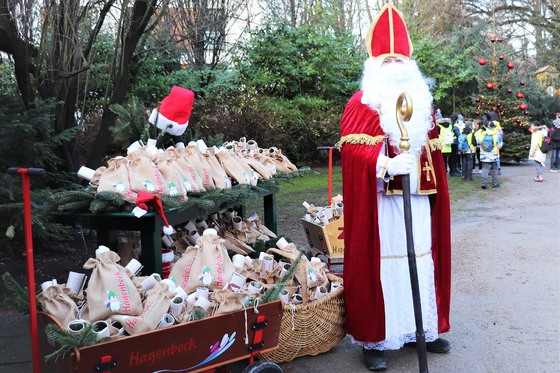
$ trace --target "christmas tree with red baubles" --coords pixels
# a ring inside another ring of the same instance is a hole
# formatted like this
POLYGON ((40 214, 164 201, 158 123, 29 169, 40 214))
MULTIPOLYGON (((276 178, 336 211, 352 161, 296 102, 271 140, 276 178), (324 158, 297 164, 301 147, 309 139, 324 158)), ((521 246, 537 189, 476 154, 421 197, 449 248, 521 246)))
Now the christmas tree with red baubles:
POLYGON ((524 90, 525 81, 518 76, 518 68, 512 57, 511 48, 503 38, 494 34, 485 36, 477 57, 479 68, 476 77, 478 81, 478 93, 473 98, 471 115, 475 118, 482 120, 482 115, 491 112, 497 113, 500 118, 499 122, 504 134, 504 145, 501 151, 501 157, 505 160, 519 161, 527 156, 526 146, 529 136, 527 129, 530 123, 530 109, 526 101, 524 90))

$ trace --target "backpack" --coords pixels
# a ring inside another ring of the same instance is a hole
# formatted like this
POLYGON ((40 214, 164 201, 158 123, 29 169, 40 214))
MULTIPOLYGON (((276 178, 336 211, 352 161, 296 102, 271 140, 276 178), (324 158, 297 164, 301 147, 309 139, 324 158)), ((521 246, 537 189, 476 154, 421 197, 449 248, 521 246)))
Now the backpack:
POLYGON ((558 127, 554 127, 549 130, 549 136, 551 141, 560 143, 560 128, 558 127))
POLYGON ((470 153, 470 151, 471 149, 467 139, 467 134, 463 133, 458 137, 458 150, 462 152, 463 153, 470 153))
POLYGON ((541 142, 540 148, 541 152, 545 154, 548 153, 549 149, 549 144, 550 140, 548 136, 544 136, 542 139, 542 144, 541 142))
POLYGON ((482 150, 486 152, 491 152, 494 147, 494 136, 490 134, 486 133, 484 133, 484 136, 482 141, 480 145, 482 150))

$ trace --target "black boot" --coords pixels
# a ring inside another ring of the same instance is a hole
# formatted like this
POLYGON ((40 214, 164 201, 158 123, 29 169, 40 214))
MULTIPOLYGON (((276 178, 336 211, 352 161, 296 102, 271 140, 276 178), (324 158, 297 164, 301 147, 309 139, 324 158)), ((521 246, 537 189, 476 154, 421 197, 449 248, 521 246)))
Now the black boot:
POLYGON ((363 348, 363 352, 365 364, 368 369, 372 371, 383 371, 387 369, 387 360, 385 356, 385 352, 383 351, 373 349, 369 350, 363 348))
MULTIPOLYGON (((432 353, 436 353, 441 354, 449 352, 451 350, 451 346, 450 342, 442 338, 437 338, 437 339, 431 342, 426 342, 426 351, 432 353)), ((409 347, 413 347, 416 348, 416 342, 408 342, 410 343, 405 343, 405 346, 409 347)))

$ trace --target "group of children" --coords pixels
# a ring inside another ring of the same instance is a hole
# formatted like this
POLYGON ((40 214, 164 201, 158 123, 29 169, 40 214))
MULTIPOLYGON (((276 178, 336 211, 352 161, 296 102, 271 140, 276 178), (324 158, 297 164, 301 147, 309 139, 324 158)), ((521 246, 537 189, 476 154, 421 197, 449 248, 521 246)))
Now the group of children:
POLYGON ((461 114, 453 114, 448 118, 435 118, 438 128, 439 138, 443 145, 442 151, 450 176, 461 176, 463 180, 473 181, 473 171, 478 160, 479 171, 482 175, 481 189, 487 189, 487 178, 491 175, 492 179, 491 186, 495 188, 500 186, 498 178, 500 166, 500 150, 503 145, 503 132, 501 128, 499 116, 496 112, 490 112, 482 115, 482 124, 479 120, 465 121, 461 114))
POLYGON ((530 127, 531 137, 531 144, 529 150, 529 160, 533 160, 535 162, 537 175, 533 180, 537 182, 541 182, 544 180, 543 175, 543 169, 545 166, 546 154, 550 152, 550 172, 560 172, 560 166, 559 158, 560 154, 560 113, 556 113, 556 118, 552 123, 551 127, 549 128, 537 121, 532 122, 530 127))

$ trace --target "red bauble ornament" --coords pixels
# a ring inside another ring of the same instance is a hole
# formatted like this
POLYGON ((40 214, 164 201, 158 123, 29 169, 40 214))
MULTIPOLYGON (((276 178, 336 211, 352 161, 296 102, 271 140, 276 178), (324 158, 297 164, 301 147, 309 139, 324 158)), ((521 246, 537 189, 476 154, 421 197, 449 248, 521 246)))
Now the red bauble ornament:
POLYGON ((507 66, 509 69, 513 69, 515 65, 514 64, 513 62, 509 62, 508 61, 507 66))
POLYGON ((477 111, 476 113, 475 111, 475 115, 478 116, 480 115, 480 112, 477 111))
POLYGON ((496 104, 496 106, 499 110, 500 107, 501 109, 503 105, 501 103, 497 103, 499 104, 496 104))
POLYGON ((518 118, 516 121, 519 125, 522 121, 521 120, 521 119, 518 118))
POLYGON ((525 85, 525 81, 521 80, 523 81, 520 81, 520 85, 523 85, 521 86, 525 85))
POLYGON ((521 92, 517 92, 516 95, 516 97, 520 99, 524 97, 524 94, 521 92))
POLYGON ((490 40, 493 44, 496 40, 495 36, 492 36, 490 39, 490 40))
POLYGON ((482 100, 480 98, 476 98, 475 102, 476 101, 478 103, 482 100))
POLYGON ((480 58, 479 60, 479 64, 482 66, 484 66, 487 62, 488 61, 484 58, 480 58))
POLYGON ((500 37, 496 40, 499 42, 503 42, 503 38, 501 37, 500 37))
POLYGON ((519 105, 519 109, 522 110, 526 110, 527 108, 527 104, 523 103, 519 105))
POLYGON ((500 60, 504 60, 505 58, 505 56, 504 55, 500 55, 499 58, 500 60))
POLYGON ((529 115, 529 111, 525 111, 524 113, 525 115, 529 115))
POLYGON ((513 91, 510 87, 507 91, 508 93, 512 93, 513 91))
POLYGON ((493 83, 488 83, 487 82, 486 87, 488 90, 492 90, 494 87, 493 83))

